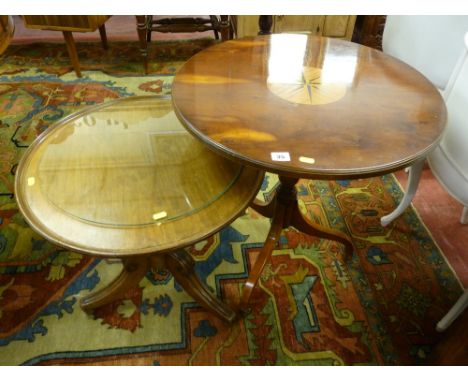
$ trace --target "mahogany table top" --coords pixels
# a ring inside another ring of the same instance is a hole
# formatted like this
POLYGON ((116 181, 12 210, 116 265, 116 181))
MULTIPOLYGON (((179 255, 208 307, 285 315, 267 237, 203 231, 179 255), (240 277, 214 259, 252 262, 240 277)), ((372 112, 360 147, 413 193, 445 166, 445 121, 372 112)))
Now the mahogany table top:
POLYGON ((232 40, 212 46, 191 58, 178 72, 173 83, 173 106, 179 119, 189 131, 218 152, 246 164, 283 175, 297 177, 346 179, 387 173, 406 166, 426 156, 438 143, 446 124, 446 108, 438 90, 420 73, 406 64, 379 51, 347 41, 303 34, 279 34, 232 40))

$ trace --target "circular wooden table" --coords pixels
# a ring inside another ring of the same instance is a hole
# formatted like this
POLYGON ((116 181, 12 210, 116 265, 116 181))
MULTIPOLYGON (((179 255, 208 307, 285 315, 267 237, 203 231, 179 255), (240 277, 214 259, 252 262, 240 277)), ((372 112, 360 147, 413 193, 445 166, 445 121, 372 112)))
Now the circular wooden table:
POLYGON ((170 98, 151 96, 125 98, 82 110, 67 117, 48 129, 31 145, 22 158, 18 168, 15 185, 17 201, 20 209, 30 226, 49 241, 67 249, 90 255, 122 259, 123 269, 119 277, 107 287, 82 299, 81 306, 88 311, 121 297, 129 288, 137 285, 149 269, 168 268, 176 279, 200 304, 231 323, 237 315, 231 308, 212 295, 194 272, 194 261, 181 249, 215 233, 243 213, 258 191, 263 177, 263 172, 220 157, 193 138, 179 123, 173 112, 170 98))
POLYGON ((174 109, 179 119, 190 132, 217 152, 240 163, 279 174, 281 184, 272 202, 266 205, 254 204, 256 210, 273 219, 269 236, 245 286, 241 306, 245 308, 263 267, 278 239, 282 228, 293 226, 306 233, 338 241, 344 244, 348 255, 352 254, 353 246, 349 238, 342 233, 318 226, 302 215, 298 209, 294 185, 300 178, 323 179, 348 179, 368 177, 385 174, 419 162, 436 146, 441 137, 446 121, 445 105, 438 91, 424 76, 406 64, 379 51, 350 42, 303 34, 281 34, 246 38, 215 45, 195 55, 179 70, 173 83, 173 97, 174 109))

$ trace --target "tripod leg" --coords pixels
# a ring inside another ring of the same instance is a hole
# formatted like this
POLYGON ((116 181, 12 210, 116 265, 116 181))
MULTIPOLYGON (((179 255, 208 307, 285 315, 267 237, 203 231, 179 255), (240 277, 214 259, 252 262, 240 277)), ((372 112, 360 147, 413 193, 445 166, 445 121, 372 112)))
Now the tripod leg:
POLYGON ((90 312, 96 308, 105 305, 123 297, 130 288, 137 286, 145 275, 149 268, 149 263, 147 257, 134 257, 136 258, 123 259, 123 269, 119 276, 107 286, 99 290, 84 297, 80 301, 80 305, 83 310, 87 312, 90 312))
POLYGON ((354 249, 351 239, 346 235, 339 231, 320 226, 310 220, 301 213, 299 209, 296 205, 292 213, 291 222, 291 226, 295 227, 300 231, 306 234, 317 237, 335 241, 342 243, 345 247, 345 260, 348 260, 352 257, 354 249))
POLYGON ((285 207, 279 204, 276 210, 276 214, 273 219, 269 233, 263 247, 247 280, 244 287, 239 307, 241 311, 246 311, 252 293, 261 275, 263 269, 278 241, 283 227, 283 222, 285 214, 285 207))
POLYGON ((208 310, 214 313, 231 324, 236 318, 236 313, 230 307, 214 296, 205 284, 197 276, 194 269, 194 261, 189 255, 182 251, 170 254, 166 256, 165 261, 166 266, 177 281, 195 300, 208 310))

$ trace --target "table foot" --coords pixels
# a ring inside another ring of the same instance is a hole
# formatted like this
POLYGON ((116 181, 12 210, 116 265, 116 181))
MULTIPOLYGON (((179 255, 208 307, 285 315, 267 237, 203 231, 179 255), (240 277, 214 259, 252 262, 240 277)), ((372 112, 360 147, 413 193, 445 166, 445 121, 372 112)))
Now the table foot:
POLYGON ((291 226, 306 234, 313 236, 330 240, 336 241, 344 245, 345 249, 345 261, 351 259, 354 249, 351 239, 346 235, 339 231, 318 225, 303 215, 300 211, 297 200, 297 194, 295 186, 299 179, 280 176, 280 184, 273 200, 266 204, 260 204, 254 203, 250 206, 259 213, 265 212, 264 216, 273 218, 271 227, 265 243, 245 284, 240 301, 239 310, 244 313, 248 311, 249 300, 254 289, 262 273, 262 271, 266 263, 279 240, 282 229, 291 226))
POLYGON ((244 286, 244 287, 239 306, 239 310, 245 313, 248 309, 248 304, 252 293, 261 275, 263 269, 266 263, 279 240, 280 235, 283 228, 283 224, 285 209, 283 205, 279 205, 276 211, 276 214, 273 219, 269 233, 262 249, 256 261, 244 286))
POLYGON ((138 286, 139 283, 145 275, 149 267, 149 263, 146 257, 127 259, 122 260, 123 264, 123 269, 119 276, 107 286, 99 290, 84 297, 80 301, 80 305, 83 310, 88 313, 99 307, 110 303, 118 299, 123 298, 128 289, 138 286))
POLYGON ((236 312, 213 295, 205 284, 203 284, 196 274, 194 268, 194 261, 189 255, 184 252, 179 252, 163 256, 164 255, 157 256, 137 257, 129 259, 123 259, 123 269, 119 276, 107 286, 99 290, 84 297, 80 301, 80 306, 85 312, 90 313, 95 309, 99 307, 113 302, 118 299, 122 299, 130 288, 138 286, 139 283, 151 268, 167 268, 172 274, 177 281, 198 303, 227 322, 232 323, 236 318, 236 312))
POLYGON ((236 312, 212 294, 212 293, 208 288, 199 278, 196 274, 194 268, 195 263, 191 256, 182 251, 166 255, 165 262, 166 266, 177 281, 198 303, 224 320, 232 324, 237 317, 236 312))

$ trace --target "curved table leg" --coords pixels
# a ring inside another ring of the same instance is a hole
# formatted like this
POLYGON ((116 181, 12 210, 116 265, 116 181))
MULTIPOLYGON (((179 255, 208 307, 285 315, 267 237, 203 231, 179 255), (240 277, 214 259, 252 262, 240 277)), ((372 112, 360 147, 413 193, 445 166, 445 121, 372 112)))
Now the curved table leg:
POLYGON ((350 238, 346 235, 339 231, 320 226, 313 222, 301 213, 297 206, 293 213, 291 220, 291 226, 295 227, 300 231, 309 235, 339 242, 345 246, 345 261, 350 260, 353 254, 354 250, 353 244, 350 238))
MULTIPOLYGON (((346 260, 352 256, 354 248, 351 239, 346 235, 341 232, 317 225, 302 215, 299 208, 297 200, 297 194, 295 186, 299 179, 280 176, 280 185, 277 189, 275 197, 270 203, 267 212, 272 213, 273 217, 272 225, 264 245, 245 285, 242 294, 239 307, 241 311, 246 312, 253 289, 256 285, 264 267, 279 239, 282 229, 287 227, 292 226, 307 234, 339 242, 345 245, 346 260), (274 210, 270 210, 274 205, 274 210)), ((251 206, 256 210, 255 206, 251 206)))
POLYGON ((174 277, 191 296, 206 309, 214 313, 227 322, 231 323, 235 320, 237 316, 234 310, 213 295, 206 285, 199 279, 194 270, 194 261, 189 255, 182 251, 166 255, 165 260, 166 267, 167 267, 174 277))
POLYGON ((402 214, 411 203, 414 196, 418 187, 422 172, 424 164, 424 160, 415 163, 410 167, 409 172, 409 176, 407 188, 405 192, 404 196, 400 203, 394 211, 387 215, 381 218, 381 225, 385 227, 402 214))
POLYGON ((136 257, 129 259, 123 259, 123 269, 119 276, 107 286, 99 290, 84 297, 80 301, 80 306, 85 312, 89 312, 100 306, 110 303, 124 296, 128 289, 137 286, 145 275, 149 268, 149 263, 147 257, 136 257))
POLYGON ((278 241, 282 230, 285 210, 284 206, 279 205, 276 211, 276 214, 273 219, 269 233, 262 249, 256 261, 244 286, 239 306, 240 311, 247 312, 248 310, 247 306, 249 302, 252 293, 261 275, 263 269, 278 241))

